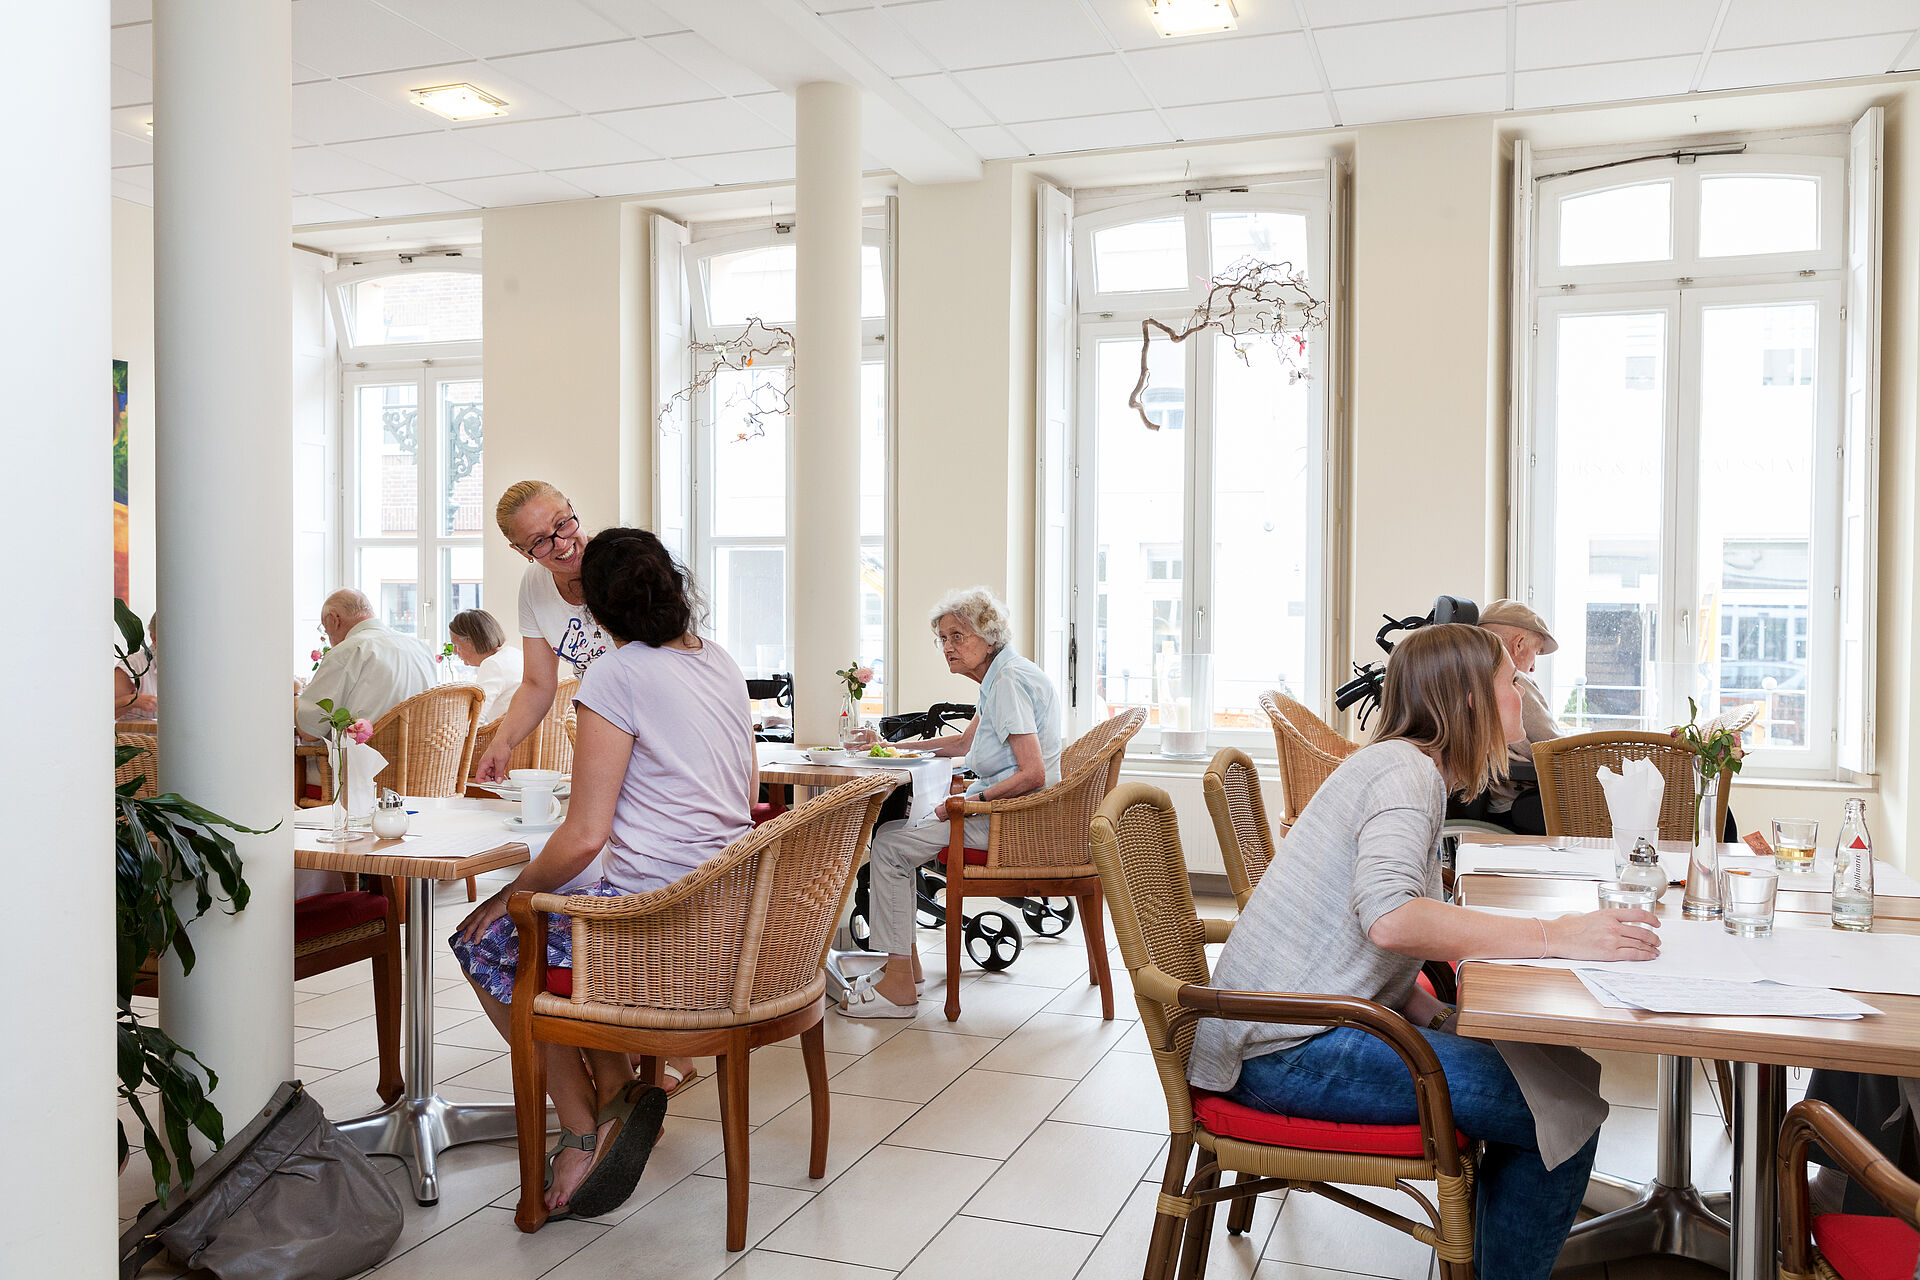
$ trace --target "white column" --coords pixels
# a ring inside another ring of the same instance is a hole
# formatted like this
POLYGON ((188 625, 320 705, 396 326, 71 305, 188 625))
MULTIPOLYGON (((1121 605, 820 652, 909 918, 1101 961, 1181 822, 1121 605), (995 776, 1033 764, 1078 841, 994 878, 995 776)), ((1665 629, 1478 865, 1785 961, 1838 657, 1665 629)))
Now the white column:
POLYGON ((291 10, 288 0, 200 0, 154 6, 155 151, 157 596, 165 637, 160 665, 161 785, 247 826, 280 828, 265 836, 236 836, 252 898, 237 916, 215 909, 190 926, 198 965, 184 978, 171 955, 161 974, 162 1025, 221 1077, 211 1098, 234 1133, 292 1072, 291 805, 291 479, 290 106, 291 10))
POLYGON ((859 439, 861 220, 860 204, 861 100, 858 88, 831 82, 801 85, 797 95, 797 322, 791 448, 794 461, 794 650, 796 743, 829 742, 835 733, 841 688, 832 673, 856 657, 868 663, 882 655, 859 653, 859 439))
POLYGON ((14 1040, 0 1091, 0 1257, 0 1271, 27 1276, 112 1274, 116 1219, 112 1127, 115 1112, 113 867, 111 813, 110 603, 113 589, 109 396, 110 376, 109 14, 106 0, 8 6, 0 70, 0 171, 13 176, 11 197, 0 202, 0 240, 14 247, 0 323, 0 457, 15 532, 6 567, 7 595, 45 624, 0 628, 7 731, 0 735, 0 764, 15 798, 6 877, 10 921, 0 932, 0 972, 7 974, 4 1022, 14 1040), (50 659, 64 676, 48 680, 50 659))

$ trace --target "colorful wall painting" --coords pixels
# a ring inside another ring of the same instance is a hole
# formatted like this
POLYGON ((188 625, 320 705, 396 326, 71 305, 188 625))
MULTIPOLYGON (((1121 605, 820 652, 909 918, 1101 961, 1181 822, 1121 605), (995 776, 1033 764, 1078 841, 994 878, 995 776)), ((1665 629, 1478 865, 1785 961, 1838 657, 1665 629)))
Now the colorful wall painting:
POLYGON ((113 477, 115 596, 125 601, 129 594, 128 446, 128 363, 116 359, 112 364, 113 386, 113 477))

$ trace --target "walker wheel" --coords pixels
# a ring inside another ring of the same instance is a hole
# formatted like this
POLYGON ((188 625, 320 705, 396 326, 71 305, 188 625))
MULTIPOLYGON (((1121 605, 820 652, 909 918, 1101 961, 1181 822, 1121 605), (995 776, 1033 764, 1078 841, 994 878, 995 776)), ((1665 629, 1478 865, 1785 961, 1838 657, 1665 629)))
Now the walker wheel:
POLYGON ((1023 938, 1018 928, 1008 916, 997 912, 983 912, 967 919, 963 931, 966 950, 970 958, 982 969, 992 973, 1004 970, 1014 963, 1023 948, 1023 938))
POLYGON ((1033 932, 1042 937, 1053 937, 1065 933, 1075 919, 1075 903, 1069 898, 1028 899, 1022 908, 1025 921, 1033 932))
POLYGON ((852 941, 863 951, 872 951, 871 928, 869 921, 870 896, 868 867, 862 866, 858 874, 853 901, 848 921, 848 932, 852 941))
POLYGON ((919 928, 930 929, 941 929, 945 923, 944 904, 935 896, 944 891, 946 881, 944 876, 923 866, 916 871, 915 889, 916 895, 916 923, 919 928))

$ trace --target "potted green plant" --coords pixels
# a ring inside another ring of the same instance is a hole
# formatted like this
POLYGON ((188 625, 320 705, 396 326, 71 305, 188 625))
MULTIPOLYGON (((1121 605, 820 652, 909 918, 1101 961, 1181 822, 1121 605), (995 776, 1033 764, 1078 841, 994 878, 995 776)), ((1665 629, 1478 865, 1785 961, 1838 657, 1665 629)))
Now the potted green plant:
MULTIPOLYGON (((192 971, 196 958, 186 926, 212 908, 216 892, 235 914, 246 907, 250 895, 235 847, 222 830, 261 834, 170 793, 144 798, 136 795, 142 780, 136 776, 115 787, 118 1091, 140 1124, 158 1200, 166 1202, 175 1186, 189 1183, 193 1174, 191 1133, 198 1130, 216 1149, 225 1142, 222 1116, 207 1096, 217 1088, 217 1074, 157 1026, 144 1024, 132 1004, 134 988, 158 957, 173 951, 185 972, 192 971), (193 906, 183 918, 180 908, 190 888, 193 906), (148 1085, 157 1090, 157 1099, 143 1098, 141 1090, 148 1085)), ((122 601, 116 600, 115 619, 126 646, 115 650, 123 665, 144 648, 142 625, 122 601)), ((139 757, 144 747, 115 746, 116 771, 139 757)), ((124 1123, 119 1126, 120 1163, 123 1169, 132 1152, 124 1123)))

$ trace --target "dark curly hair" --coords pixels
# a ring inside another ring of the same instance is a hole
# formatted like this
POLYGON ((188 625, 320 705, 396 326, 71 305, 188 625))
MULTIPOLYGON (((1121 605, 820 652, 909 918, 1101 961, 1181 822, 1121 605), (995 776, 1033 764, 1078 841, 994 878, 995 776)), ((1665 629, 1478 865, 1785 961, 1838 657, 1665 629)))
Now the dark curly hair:
POLYGON ((603 530, 591 539, 581 560, 581 581, 585 602, 597 621, 618 640, 658 647, 693 631, 697 597, 689 577, 656 535, 643 529, 616 527, 603 530))

